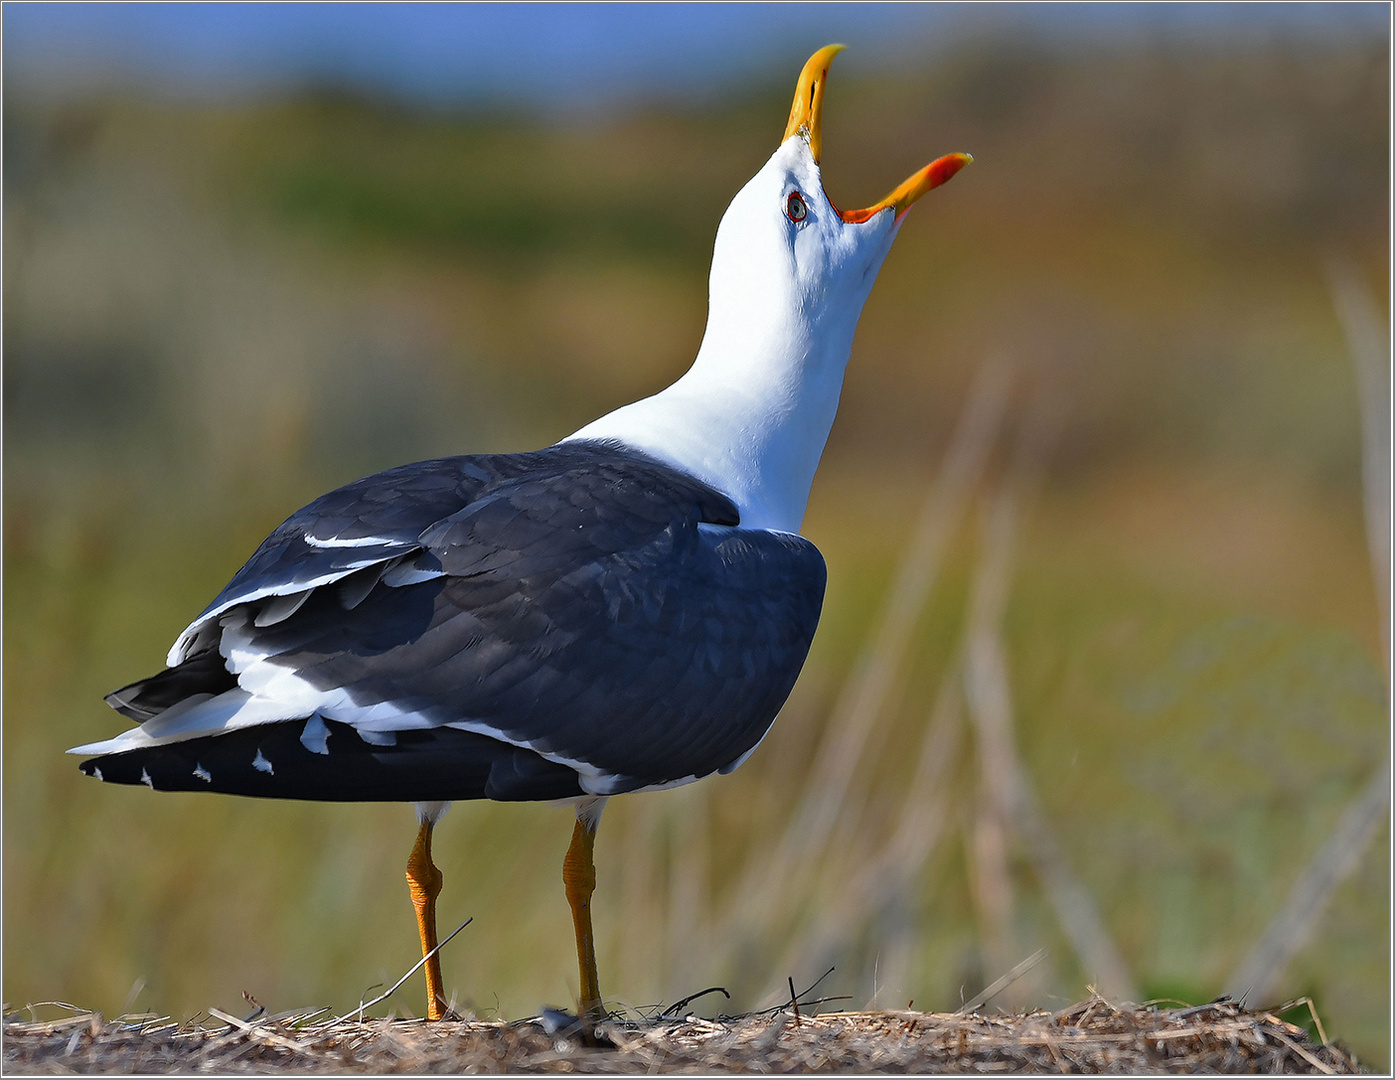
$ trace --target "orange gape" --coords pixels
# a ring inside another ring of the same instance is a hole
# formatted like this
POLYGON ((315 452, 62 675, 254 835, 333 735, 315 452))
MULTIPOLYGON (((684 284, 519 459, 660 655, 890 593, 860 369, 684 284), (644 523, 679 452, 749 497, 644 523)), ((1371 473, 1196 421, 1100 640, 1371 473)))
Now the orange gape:
POLYGON ((594 826, 589 828, 579 819, 575 825, 573 838, 564 861, 563 878, 566 894, 572 910, 577 946, 580 975, 580 993, 579 1012, 584 1040, 590 1045, 595 1025, 603 1016, 599 989, 590 908, 590 901, 595 888, 595 871, 593 859, 594 839, 594 826))
POLYGON ((436 900, 442 887, 443 876, 431 859, 432 822, 424 822, 408 862, 406 874, 418 920, 423 955, 428 957, 425 966, 428 995, 427 1017, 431 1020, 443 1019, 445 1002, 438 954, 432 952, 438 947, 435 914, 436 900))

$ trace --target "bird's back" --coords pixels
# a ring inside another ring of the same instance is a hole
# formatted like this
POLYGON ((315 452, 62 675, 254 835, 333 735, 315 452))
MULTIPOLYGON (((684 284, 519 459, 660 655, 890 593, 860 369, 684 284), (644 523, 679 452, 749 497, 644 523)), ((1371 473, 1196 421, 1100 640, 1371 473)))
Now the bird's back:
POLYGON ((108 696, 109 703, 142 726, 82 750, 96 754, 82 769, 106 780, 175 789, 298 798, 358 800, 553 799, 677 784, 738 765, 768 730, 804 662, 819 617, 826 575, 814 545, 790 534, 742 528, 729 498, 676 470, 612 443, 572 442, 531 453, 435 459, 379 473, 322 496, 277 528, 172 648, 169 669, 108 696))

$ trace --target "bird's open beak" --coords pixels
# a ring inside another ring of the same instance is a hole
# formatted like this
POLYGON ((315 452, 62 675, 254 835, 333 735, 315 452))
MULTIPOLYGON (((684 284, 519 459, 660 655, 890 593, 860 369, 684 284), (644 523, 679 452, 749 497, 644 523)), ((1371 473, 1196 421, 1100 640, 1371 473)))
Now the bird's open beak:
MULTIPOLYGON (((782 141, 800 132, 806 136, 815 164, 821 159, 821 122, 823 101, 829 67, 833 58, 846 47, 840 44, 832 44, 818 50, 806 63, 799 77, 788 123, 782 141)), ((898 221, 914 202, 930 190, 944 183, 973 159, 969 154, 955 153, 940 158, 915 173, 880 201, 867 208, 839 212, 844 221, 851 223, 864 222, 884 209, 893 208, 898 221)))

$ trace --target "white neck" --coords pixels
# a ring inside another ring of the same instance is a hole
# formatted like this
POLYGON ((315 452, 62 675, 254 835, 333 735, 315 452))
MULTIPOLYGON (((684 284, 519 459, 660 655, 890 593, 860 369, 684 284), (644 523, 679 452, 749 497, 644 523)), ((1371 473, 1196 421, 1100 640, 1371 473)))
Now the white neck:
POLYGON ((737 341, 709 322, 708 331, 690 371, 662 392, 617 410, 580 429, 569 439, 615 439, 694 476, 730 497, 739 509, 742 526, 797 532, 802 521, 815 472, 835 416, 853 334, 796 334, 779 342, 737 341))

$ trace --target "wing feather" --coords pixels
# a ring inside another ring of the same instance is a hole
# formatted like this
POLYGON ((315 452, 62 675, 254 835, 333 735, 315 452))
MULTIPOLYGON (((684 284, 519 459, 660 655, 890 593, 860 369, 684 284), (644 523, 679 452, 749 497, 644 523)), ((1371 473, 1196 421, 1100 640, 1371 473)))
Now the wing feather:
MULTIPOLYGON (((212 694, 228 693, 229 670, 252 694, 249 715, 279 718, 287 713, 257 695, 287 693, 311 715, 375 732, 452 727, 575 770, 585 791, 605 793, 672 784, 735 766, 760 741, 790 691, 807 654, 822 606, 824 562, 812 543, 791 534, 742 529, 731 501, 697 481, 640 455, 611 445, 575 443, 530 454, 447 459, 391 470, 332 493, 287 519, 182 637, 190 679, 167 673, 112 695, 129 716, 200 685, 195 668, 212 694), (211 630, 217 630, 227 671, 209 663, 211 630)), ((335 741, 327 754, 306 754, 321 791, 333 764, 335 741)), ((294 781, 278 763, 276 793, 294 781)), ((507 797, 531 797, 519 778, 507 797)), ((413 761, 428 760, 416 741, 413 761)), ((266 784, 257 769, 249 784, 266 784)))

